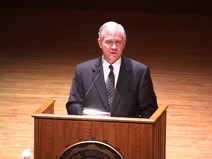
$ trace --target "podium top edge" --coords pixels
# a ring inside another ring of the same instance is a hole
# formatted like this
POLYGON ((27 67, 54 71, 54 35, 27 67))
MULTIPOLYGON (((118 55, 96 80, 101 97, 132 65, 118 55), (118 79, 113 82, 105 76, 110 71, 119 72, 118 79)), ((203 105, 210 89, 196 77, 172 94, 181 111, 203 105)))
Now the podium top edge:
POLYGON ((61 120, 75 120, 88 121, 105 122, 115 122, 132 123, 154 123, 155 121, 155 120, 143 118, 136 118, 118 117, 102 116, 84 115, 66 115, 48 114, 33 114, 32 117, 34 117, 36 119, 44 119, 61 120))
POLYGON ((40 108, 33 113, 32 116, 33 117, 36 119, 42 119, 61 120, 66 120, 91 121, 96 121, 101 122, 99 121, 109 122, 113 122, 132 123, 154 123, 165 113, 167 108, 168 108, 168 105, 164 104, 159 106, 157 110, 154 112, 150 118, 138 118, 120 117, 114 117, 103 115, 90 115, 92 114, 86 115, 64 115, 54 114, 54 105, 55 101, 54 99, 50 99, 43 104, 42 104, 40 108))

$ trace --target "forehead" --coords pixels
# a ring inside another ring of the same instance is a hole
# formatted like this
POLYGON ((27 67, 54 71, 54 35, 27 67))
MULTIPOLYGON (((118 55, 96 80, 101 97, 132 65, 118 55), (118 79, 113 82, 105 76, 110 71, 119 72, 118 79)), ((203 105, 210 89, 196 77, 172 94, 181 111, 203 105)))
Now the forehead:
POLYGON ((124 40, 124 33, 122 31, 118 30, 112 30, 108 29, 110 30, 104 30, 103 35, 104 39, 111 39, 124 40))
POLYGON ((103 34, 113 35, 120 36, 124 36, 124 30, 121 25, 119 25, 115 23, 109 23, 105 25, 102 29, 102 34, 105 35, 103 34))

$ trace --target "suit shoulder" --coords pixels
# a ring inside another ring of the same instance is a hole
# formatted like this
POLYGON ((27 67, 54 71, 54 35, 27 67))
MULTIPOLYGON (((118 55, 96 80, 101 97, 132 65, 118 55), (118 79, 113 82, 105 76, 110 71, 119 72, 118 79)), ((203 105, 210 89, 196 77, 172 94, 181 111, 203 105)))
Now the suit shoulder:
POLYGON ((93 68, 96 64, 98 60, 98 58, 94 58, 96 59, 91 59, 78 64, 78 66, 77 64, 78 69, 84 69, 87 68, 85 69, 89 68, 93 68))
POLYGON ((97 62, 98 58, 94 58, 96 59, 91 59, 80 63, 77 65, 82 65, 82 66, 91 64, 95 64, 97 62))
POLYGON ((132 64, 138 67, 144 68, 145 69, 149 67, 145 64, 141 62, 131 59, 132 60, 132 64))
POLYGON ((148 66, 145 64, 139 61, 126 57, 124 57, 124 59, 126 62, 127 63, 131 65, 133 65, 131 66, 135 69, 148 69, 148 66))

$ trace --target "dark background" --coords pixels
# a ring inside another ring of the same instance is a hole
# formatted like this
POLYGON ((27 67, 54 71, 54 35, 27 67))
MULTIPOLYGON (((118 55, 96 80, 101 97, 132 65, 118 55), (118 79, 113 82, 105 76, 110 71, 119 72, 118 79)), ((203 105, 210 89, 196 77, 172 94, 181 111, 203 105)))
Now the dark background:
POLYGON ((1 0, 0 5, 2 7, 25 7, 30 8, 28 7, 39 8, 56 8, 77 9, 88 9, 109 10, 120 10, 141 11, 160 12, 181 13, 190 13, 207 14, 211 14, 212 12, 212 4, 211 0, 159 0, 161 1, 153 0, 1 0))

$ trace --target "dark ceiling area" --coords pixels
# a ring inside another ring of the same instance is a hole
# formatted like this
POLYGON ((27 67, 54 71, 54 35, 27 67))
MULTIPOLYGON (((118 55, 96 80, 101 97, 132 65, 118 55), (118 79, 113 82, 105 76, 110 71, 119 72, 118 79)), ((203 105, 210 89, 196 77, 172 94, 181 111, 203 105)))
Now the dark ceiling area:
POLYGON ((159 12, 179 13, 198 14, 212 14, 212 1, 210 0, 159 0, 161 1, 153 0, 1 0, 0 2, 0 6, 1 8, 8 7, 13 7, 36 8, 47 8, 70 9, 79 9, 106 10, 119 10, 136 11, 159 12))

